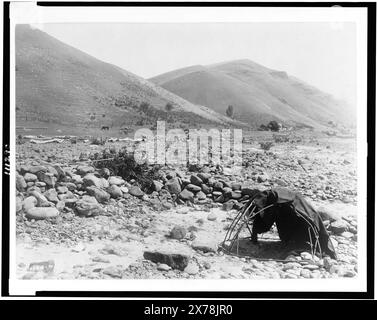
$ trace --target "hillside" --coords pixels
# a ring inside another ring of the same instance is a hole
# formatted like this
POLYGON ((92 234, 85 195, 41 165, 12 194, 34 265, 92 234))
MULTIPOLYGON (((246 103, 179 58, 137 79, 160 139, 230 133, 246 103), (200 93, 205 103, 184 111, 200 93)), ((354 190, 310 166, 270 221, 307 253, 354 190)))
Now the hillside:
POLYGON ((142 124, 166 117, 165 107, 168 102, 173 106, 173 111, 169 113, 171 122, 182 120, 191 121, 195 123, 208 122, 228 122, 227 118, 203 107, 197 106, 150 82, 118 67, 101 61, 62 42, 37 29, 33 29, 27 25, 17 25, 16 30, 16 111, 18 123, 43 122, 47 126, 58 124, 72 127, 97 128, 103 125, 114 127, 138 123, 142 124), (143 104, 149 106, 147 113, 139 107, 143 104))
POLYGON ((248 60, 239 60, 205 66, 195 66, 169 72, 150 79, 153 82, 193 103, 203 105, 223 114, 229 105, 233 105, 235 110, 235 118, 255 125, 259 125, 269 120, 275 119, 288 124, 303 124, 315 127, 321 127, 331 121, 339 122, 347 125, 352 124, 355 118, 350 106, 336 100, 330 95, 323 92, 284 72, 270 69, 248 60))

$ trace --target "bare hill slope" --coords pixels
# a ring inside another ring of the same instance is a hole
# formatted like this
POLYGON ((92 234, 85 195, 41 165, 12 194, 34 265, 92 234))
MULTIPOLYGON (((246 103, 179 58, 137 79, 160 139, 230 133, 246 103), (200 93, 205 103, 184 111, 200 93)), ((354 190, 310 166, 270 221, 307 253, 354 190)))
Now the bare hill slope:
POLYGON ((16 30, 16 97, 17 119, 21 121, 41 121, 47 124, 57 123, 69 126, 96 127, 101 125, 120 126, 126 124, 133 124, 143 118, 156 118, 165 112, 166 103, 172 103, 175 117, 189 118, 193 121, 228 122, 227 118, 203 107, 198 106, 144 79, 113 65, 101 61, 64 43, 37 29, 33 29, 27 25, 17 25, 16 30), (140 110, 140 104, 148 104, 153 112, 146 113, 140 110))
POLYGON ((205 105, 220 113, 224 114, 228 105, 233 105, 235 109, 235 118, 253 124, 258 125, 270 119, 276 119, 291 124, 303 124, 315 127, 320 127, 331 121, 340 122, 344 124, 352 124, 354 117, 350 107, 346 104, 335 99, 330 95, 323 92, 284 72, 270 69, 248 60, 238 60, 205 66, 190 67, 170 72, 150 79, 157 84, 193 103, 205 105))

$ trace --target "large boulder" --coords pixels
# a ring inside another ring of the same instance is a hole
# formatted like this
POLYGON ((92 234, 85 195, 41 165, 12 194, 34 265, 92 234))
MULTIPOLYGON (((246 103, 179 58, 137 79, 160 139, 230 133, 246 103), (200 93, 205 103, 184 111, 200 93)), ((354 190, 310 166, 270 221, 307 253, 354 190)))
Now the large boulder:
POLYGON ((203 180, 196 175, 191 175, 190 180, 191 183, 195 185, 200 187, 203 183, 203 180))
POLYGON ((36 198, 34 196, 30 196, 26 198, 23 201, 23 207, 24 211, 26 211, 36 206, 38 202, 36 198))
POLYGON ((76 170, 77 174, 79 174, 81 176, 85 176, 86 174, 95 172, 95 171, 94 167, 90 166, 80 165, 82 166, 78 166, 76 170))
POLYGON ((48 200, 48 201, 52 202, 56 204, 59 200, 58 198, 58 194, 56 190, 52 188, 48 190, 44 193, 44 195, 48 200))
POLYGON ((190 260, 190 258, 188 255, 181 253, 177 251, 176 252, 172 251, 168 250, 170 251, 145 251, 143 255, 145 260, 149 260, 155 263, 159 263, 168 265, 169 266, 174 269, 177 269, 183 271, 187 266, 190 260))
MULTIPOLYGON (((93 174, 89 173, 90 174, 85 175, 82 180, 85 187, 87 187, 94 186, 98 188, 102 188, 105 187, 103 180, 97 177, 93 174)), ((104 180, 106 181, 105 178, 104 180)))
POLYGON ((181 187, 178 178, 172 178, 165 183, 165 188, 172 194, 179 194, 181 191, 181 187))
POLYGON ((203 200, 207 199, 207 197, 205 193, 201 191, 200 191, 196 194, 196 198, 199 200, 203 200))
POLYGON ((24 178, 26 182, 34 182, 38 180, 38 177, 34 174, 27 172, 26 174, 25 172, 24 178))
POLYGON ((347 231, 349 226, 347 222, 343 220, 339 220, 332 222, 330 225, 330 230, 335 234, 339 235, 346 231, 347 231))
POLYGON ((23 202, 22 198, 17 196, 16 199, 16 212, 20 212, 23 208, 23 202))
POLYGON ((163 185, 160 181, 154 180, 153 181, 153 191, 155 191, 160 192, 163 187, 163 185))
POLYGON ((113 184, 112 186, 111 184, 109 188, 107 188, 107 192, 109 193, 111 197, 116 199, 123 196, 123 192, 122 191, 117 185, 113 184))
POLYGON ((47 167, 43 166, 36 165, 38 166, 32 166, 28 168, 28 172, 35 174, 37 174, 39 172, 48 172, 47 167))
POLYGON ((204 184, 201 185, 202 191, 206 194, 208 194, 212 192, 211 186, 210 188, 208 185, 204 184))
POLYGON ((53 218, 58 216, 59 215, 59 211, 56 208, 52 207, 32 207, 26 211, 25 216, 30 219, 39 220, 45 219, 48 218, 53 218))
POLYGON ((216 181, 213 186, 213 190, 222 192, 223 191, 223 187, 224 187, 222 182, 218 181, 216 181))
POLYGON ((194 194, 186 189, 185 189, 179 194, 179 198, 185 201, 195 202, 194 201, 194 194))
POLYGON ((201 187, 197 185, 191 184, 189 184, 184 188, 190 191, 191 192, 196 193, 200 191, 201 191, 201 187))
POLYGON ((16 176, 16 189, 21 192, 25 191, 25 190, 27 187, 26 181, 25 181, 24 177, 18 174, 16 176))
POLYGON ((96 216, 102 214, 104 211, 100 205, 96 202, 92 201, 87 200, 89 199, 81 199, 76 202, 75 207, 77 214, 81 216, 87 216, 85 217, 92 216, 96 216))
POLYGON ((198 178, 200 178, 205 184, 209 179, 210 177, 211 179, 211 174, 207 173, 201 173, 203 172, 199 173, 198 172, 198 176, 197 174, 198 178))
POLYGON ((37 206, 40 207, 50 207, 51 205, 51 204, 45 196, 39 192, 35 190, 32 191, 28 193, 37 199, 37 206))

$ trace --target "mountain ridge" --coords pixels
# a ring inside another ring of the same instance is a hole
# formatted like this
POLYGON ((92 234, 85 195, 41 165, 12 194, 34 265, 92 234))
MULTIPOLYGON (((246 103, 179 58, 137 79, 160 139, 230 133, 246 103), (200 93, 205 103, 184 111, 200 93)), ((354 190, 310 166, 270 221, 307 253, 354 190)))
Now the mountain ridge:
POLYGON ((284 71, 276 70, 263 66, 248 59, 240 59, 216 63, 192 69, 187 67, 171 71, 154 77, 149 80, 182 97, 191 102, 204 105, 220 113, 224 113, 228 105, 232 105, 236 111, 235 118, 254 125, 259 125, 269 119, 282 121, 288 124, 302 124, 314 127, 321 128, 331 121, 337 120, 343 124, 350 125, 354 124, 354 110, 352 113, 350 106, 313 86, 291 75, 284 71))
POLYGON ((211 110, 193 104, 163 88, 117 66, 104 62, 57 39, 38 29, 34 29, 27 25, 16 25, 16 115, 18 120, 29 121, 41 121, 47 123, 57 123, 69 126, 98 127, 102 125, 121 126, 125 124, 131 124, 152 118, 165 117, 165 108, 168 103, 174 107, 171 116, 175 119, 193 118, 194 122, 229 123, 233 120, 211 110), (142 103, 150 105, 149 114, 144 114, 139 107, 142 103))

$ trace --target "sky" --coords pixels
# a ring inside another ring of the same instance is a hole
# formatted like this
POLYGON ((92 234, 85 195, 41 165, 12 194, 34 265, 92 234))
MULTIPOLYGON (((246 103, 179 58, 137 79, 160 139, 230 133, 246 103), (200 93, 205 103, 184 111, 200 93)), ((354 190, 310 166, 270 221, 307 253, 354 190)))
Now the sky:
POLYGON ((354 105, 356 100, 356 26, 352 23, 294 22, 296 23, 280 22, 258 23, 149 23, 75 23, 45 24, 36 26, 54 37, 103 61, 111 63, 145 78, 149 78, 173 70, 193 65, 203 65, 239 59, 248 59, 272 69, 286 72, 340 99, 345 100, 354 105))

